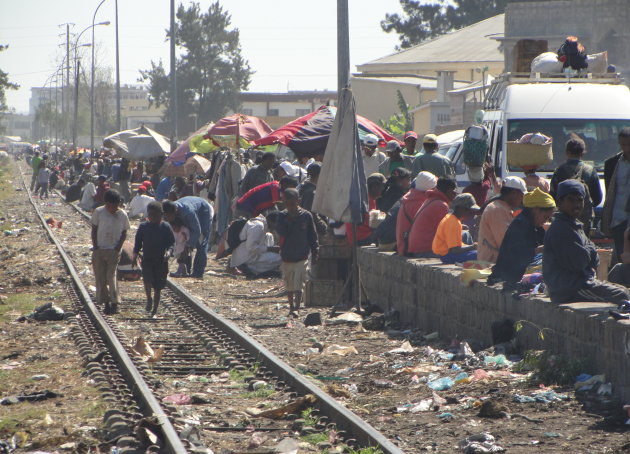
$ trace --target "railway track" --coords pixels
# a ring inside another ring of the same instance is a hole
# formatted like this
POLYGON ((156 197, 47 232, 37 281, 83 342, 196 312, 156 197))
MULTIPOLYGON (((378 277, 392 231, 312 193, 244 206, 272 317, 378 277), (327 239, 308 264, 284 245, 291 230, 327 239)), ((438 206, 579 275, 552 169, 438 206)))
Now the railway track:
POLYGON ((301 436, 300 440, 311 443, 313 452, 342 452, 345 446, 358 450, 371 447, 385 453, 402 453, 400 449, 374 428, 351 412, 227 319, 213 311, 175 282, 168 281, 157 318, 149 318, 144 310, 144 293, 140 282, 121 283, 123 301, 116 316, 103 315, 94 303, 90 267, 89 214, 55 196, 46 202, 33 198, 29 191, 29 198, 48 235, 57 247, 72 280, 69 291, 77 321, 73 333, 92 379, 98 383, 111 409, 106 412, 105 419, 109 439, 123 451, 145 449, 175 453, 192 452, 273 453, 279 439, 301 436), (63 229, 53 231, 46 223, 45 215, 65 221, 63 229), (272 418, 258 414, 270 410, 272 418))

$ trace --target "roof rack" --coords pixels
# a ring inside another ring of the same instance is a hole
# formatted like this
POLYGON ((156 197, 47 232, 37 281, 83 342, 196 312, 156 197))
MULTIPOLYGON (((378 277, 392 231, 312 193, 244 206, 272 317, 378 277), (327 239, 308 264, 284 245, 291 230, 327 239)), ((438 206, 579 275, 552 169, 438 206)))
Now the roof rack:
POLYGON ((514 84, 548 83, 569 84, 595 83, 602 84, 612 84, 616 85, 624 83, 624 80, 619 73, 586 73, 577 75, 562 73, 514 73, 508 72, 497 76, 492 82, 485 97, 484 106, 484 110, 495 110, 499 109, 505 95, 507 86, 514 84))

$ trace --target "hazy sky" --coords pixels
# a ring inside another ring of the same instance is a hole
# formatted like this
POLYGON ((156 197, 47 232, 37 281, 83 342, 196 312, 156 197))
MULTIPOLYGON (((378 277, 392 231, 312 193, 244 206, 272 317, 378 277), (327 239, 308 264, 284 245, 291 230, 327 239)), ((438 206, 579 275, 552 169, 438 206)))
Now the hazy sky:
MULTIPOLYGON (((336 89, 336 0, 307 1, 301 0, 224 0, 220 3, 231 13, 233 26, 240 29, 243 54, 255 72, 249 91, 272 91, 330 89, 336 89)), ((70 30, 76 34, 91 25, 94 12, 101 0, 0 0, 0 44, 9 44, 9 49, 0 54, 0 68, 9 73, 11 80, 21 85, 20 90, 7 92, 8 104, 19 112, 27 112, 31 86, 42 86, 55 70, 62 57, 65 27, 59 25, 68 22, 77 24, 70 30)), ((151 60, 163 59, 167 69, 169 62, 169 44, 165 40, 165 29, 169 26, 170 0, 118 0, 121 83, 137 83, 140 69, 149 69, 151 60)), ((392 53, 397 42, 397 35, 384 33, 379 26, 386 13, 401 12, 399 0, 349 0, 351 71, 356 71, 355 65, 392 53)), ((113 69, 115 54, 114 15, 114 0, 106 0, 98 12, 95 23, 110 20, 112 25, 95 27, 95 37, 100 60, 113 69)), ((90 48, 84 48, 83 64, 90 65, 90 48)), ((81 43, 91 43, 91 31, 87 30, 81 37, 81 43)), ((201 8, 205 11, 212 2, 208 0, 200 0, 201 8)))

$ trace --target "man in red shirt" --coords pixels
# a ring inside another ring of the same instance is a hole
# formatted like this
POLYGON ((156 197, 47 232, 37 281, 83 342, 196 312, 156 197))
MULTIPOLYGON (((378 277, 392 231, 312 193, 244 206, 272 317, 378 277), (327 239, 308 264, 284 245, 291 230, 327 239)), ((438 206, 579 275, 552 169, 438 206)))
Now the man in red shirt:
MULTIPOLYGON (((368 196, 368 211, 375 210, 376 208, 376 199, 380 197, 384 188, 386 180, 382 174, 377 173, 371 175, 367 178, 368 196)), ((369 216, 366 212, 363 217, 364 222, 356 227, 358 246, 367 246, 372 244, 377 240, 373 230, 369 225, 369 216)), ((352 232, 352 223, 346 223, 346 237, 349 244, 352 244, 353 239, 352 232)))
POLYGON ((456 197, 456 181, 446 177, 440 177, 435 188, 427 191, 427 199, 417 212, 413 220, 409 233, 405 255, 416 257, 435 257, 432 251, 432 243, 439 224, 449 211, 449 203, 456 197))

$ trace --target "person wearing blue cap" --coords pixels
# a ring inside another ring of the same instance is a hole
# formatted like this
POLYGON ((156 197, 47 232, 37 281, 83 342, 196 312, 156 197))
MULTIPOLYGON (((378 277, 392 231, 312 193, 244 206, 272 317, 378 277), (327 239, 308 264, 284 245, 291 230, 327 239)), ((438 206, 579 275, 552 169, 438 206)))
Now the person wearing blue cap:
POLYGON ((622 305, 627 302, 629 295, 625 288, 612 284, 596 280, 595 275, 599 260, 594 244, 588 239, 583 229, 583 225, 578 219, 584 207, 584 200, 587 195, 583 183, 574 179, 568 179, 558 184, 556 195, 559 210, 545 236, 543 256, 543 277, 552 303, 588 302, 609 302, 622 305))

